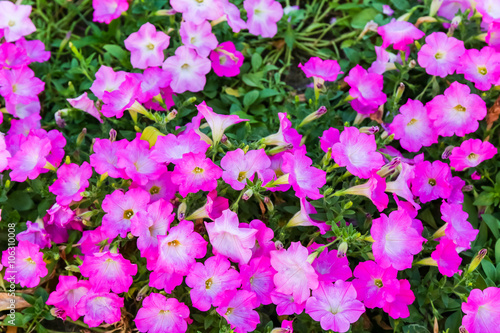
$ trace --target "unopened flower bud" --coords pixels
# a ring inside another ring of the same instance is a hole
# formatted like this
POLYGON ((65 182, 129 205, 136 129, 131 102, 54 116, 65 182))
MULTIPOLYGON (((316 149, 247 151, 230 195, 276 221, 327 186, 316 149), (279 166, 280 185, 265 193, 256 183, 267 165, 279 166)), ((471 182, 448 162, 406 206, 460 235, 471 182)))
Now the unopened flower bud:
POLYGON ((65 121, 62 117, 62 116, 67 114, 67 109, 61 109, 63 110, 58 110, 54 115, 55 120, 58 127, 63 128, 66 126, 66 122, 65 121))
POLYGON ((50 310, 50 314, 55 317, 60 319, 64 319, 66 318, 66 314, 64 310, 54 307, 53 306, 50 310))
POLYGON ((412 69, 416 67, 417 62, 413 59, 409 62, 409 68, 412 69))
POLYGON ((331 161, 332 149, 333 148, 329 147, 327 153, 323 156, 322 161, 323 168, 324 167, 326 167, 330 162, 331 161))
POLYGON ((177 212, 177 216, 179 221, 180 221, 184 220, 187 208, 187 204, 185 202, 181 202, 179 205, 177 212))
POLYGON ((196 101, 196 97, 192 97, 188 99, 181 105, 184 107, 189 105, 195 102, 196 101))
POLYGON ((275 246, 276 250, 282 250, 284 247, 283 243, 280 241, 275 241, 275 246))
POLYGON ((65 267, 65 270, 73 272, 80 273, 80 270, 78 266, 74 265, 69 265, 65 267))
POLYGON ((264 200, 264 202, 266 206, 268 211, 270 212, 274 211, 274 205, 269 197, 265 196, 263 202, 264 200))
POLYGON ((137 302, 138 301, 142 301, 148 293, 149 289, 150 289, 149 285, 146 284, 145 286, 140 289, 136 297, 137 302))
POLYGON ((131 240, 134 239, 134 235, 130 232, 128 232, 127 235, 127 239, 131 240))
POLYGON ((435 16, 442 4, 444 0, 433 0, 430 6, 430 9, 429 16, 435 16))
POLYGON ((482 260, 483 260, 487 253, 487 250, 482 248, 474 258, 469 266, 468 271, 466 272, 470 273, 474 271, 478 266, 482 260))
POLYGON ((474 189, 473 185, 466 185, 462 187, 462 192, 469 192, 473 190, 474 189))
POLYGON ((78 136, 76 142, 76 146, 79 147, 83 142, 87 133, 87 129, 85 128, 83 128, 81 132, 78 136))
POLYGON ((339 245, 337 255, 338 258, 344 258, 346 255, 348 248, 348 244, 344 241, 339 245))
POLYGON ((345 210, 347 210, 352 207, 353 203, 354 202, 350 201, 346 203, 343 208, 345 210))
POLYGON ((469 333, 467 329, 466 330, 465 325, 464 327, 463 325, 459 327, 459 333, 469 333))
POLYGON ((298 127, 300 127, 309 123, 319 118, 327 112, 327 108, 325 106, 321 106, 318 110, 312 113, 305 117, 298 127))
POLYGON ((383 166, 377 173, 380 176, 384 178, 394 173, 394 172, 398 167, 401 163, 401 159, 398 157, 396 157, 388 163, 383 166))
POLYGON ((315 259, 316 259, 319 254, 319 252, 315 251, 309 255, 306 260, 308 263, 312 264, 315 259))
POLYGON ((109 140, 112 142, 116 141, 117 133, 117 132, 115 129, 111 129, 109 133, 109 140))
POLYGON ((403 82, 402 81, 397 89, 395 97, 396 102, 400 100, 405 90, 405 86, 403 82))
POLYGON ((358 40, 362 39, 369 31, 376 32, 377 32, 378 26, 379 25, 372 20, 368 22, 367 22, 363 30, 358 37, 358 40))
POLYGON ((476 180, 480 180, 481 178, 481 174, 480 174, 476 171, 475 170, 471 176, 471 179, 476 180))
POLYGON ((293 149, 293 144, 290 143, 290 144, 285 145, 277 146, 271 149, 266 153, 269 155, 275 155, 279 153, 293 149))
POLYGON ((363 127, 359 128, 359 132, 361 133, 370 134, 368 135, 373 135, 381 130, 380 129, 378 126, 365 126, 367 127, 363 127))
POLYGON ((159 10, 154 13, 153 14, 153 15, 158 16, 172 16, 176 14, 177 12, 173 9, 161 9, 163 10, 159 10))
POLYGON ((246 201, 250 199, 253 195, 253 190, 251 189, 247 189, 249 190, 246 190, 242 196, 242 199, 246 201))
POLYGON ((178 113, 179 112, 175 109, 174 109, 168 113, 167 118, 166 116, 167 121, 171 121, 176 118, 176 117, 178 113))
POLYGON ((384 131, 380 136, 381 139, 386 139, 388 137, 389 133, 386 131, 384 131))
POLYGON ((451 156, 453 148, 455 147, 453 146, 447 146, 443 152, 441 158, 443 159, 447 159, 451 156))
POLYGON ((333 191, 333 188, 332 187, 328 187, 323 194, 325 197, 330 195, 333 191))

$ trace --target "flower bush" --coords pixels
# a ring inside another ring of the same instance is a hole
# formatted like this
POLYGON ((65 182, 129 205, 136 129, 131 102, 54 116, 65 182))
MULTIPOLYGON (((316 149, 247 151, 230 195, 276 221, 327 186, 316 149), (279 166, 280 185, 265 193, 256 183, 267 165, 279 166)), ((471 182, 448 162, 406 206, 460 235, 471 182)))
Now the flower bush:
POLYGON ((317 0, 298 2, 270 0, 101 0, 57 1, 0 0, 0 139, 1 275, 0 306, 2 326, 14 326, 25 332, 298 332, 500 332, 500 177, 498 156, 500 103, 500 16, 494 0, 371 0, 354 2, 317 0))

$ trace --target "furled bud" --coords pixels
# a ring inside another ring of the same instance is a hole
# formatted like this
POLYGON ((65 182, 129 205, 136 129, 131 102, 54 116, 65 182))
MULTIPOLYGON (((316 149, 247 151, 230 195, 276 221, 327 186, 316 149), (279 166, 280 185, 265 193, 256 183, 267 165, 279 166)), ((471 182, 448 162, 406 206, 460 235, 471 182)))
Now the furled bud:
POLYGON ((348 249, 348 244, 344 241, 339 245, 337 255, 338 258, 342 258, 345 257, 348 249))
POLYGON ((483 260, 487 253, 487 250, 485 249, 481 249, 476 256, 472 261, 468 268, 467 273, 470 273, 474 271, 478 266, 482 260, 483 260))
POLYGON ((149 289, 150 289, 149 285, 146 284, 145 286, 140 289, 136 297, 136 301, 142 301, 148 293, 149 289))
POLYGON ((253 190, 251 189, 247 189, 249 190, 246 190, 242 196, 242 199, 246 201, 250 199, 253 195, 253 190))
POLYGON ((111 129, 109 132, 109 140, 112 142, 116 141, 117 133, 118 132, 114 129, 111 129))
POLYGON ((269 197, 265 196, 263 202, 264 200, 264 202, 266 206, 268 211, 270 212, 274 211, 274 205, 269 197))
POLYGON ((459 327, 459 333, 469 333, 467 329, 466 330, 465 325, 464 327, 463 325, 459 327))
POLYGON ((176 117, 178 113, 179 112, 175 109, 174 109, 168 113, 167 117, 167 121, 171 121, 176 118, 176 117))
POLYGON ((276 250, 281 250, 285 247, 284 246, 282 242, 278 240, 279 241, 275 241, 275 246, 276 250))
POLYGON ((474 188, 474 186, 472 185, 466 185, 462 187, 462 192, 469 192, 473 190, 474 188))
POLYGON ((318 110, 312 113, 305 117, 298 127, 302 127, 302 126, 307 124, 313 121, 314 120, 319 118, 327 112, 327 108, 325 106, 321 106, 318 110))
POLYGON ((443 159, 447 159, 451 156, 453 148, 455 147, 453 146, 447 146, 443 152, 441 158, 443 159))
POLYGON ((333 148, 329 147, 327 153, 323 156, 322 160, 322 164, 324 168, 325 167, 330 163, 332 156, 332 149, 333 148))
POLYGON ((177 212, 177 216, 179 221, 180 221, 184 220, 187 208, 187 204, 185 202, 181 202, 179 205, 177 212))
POLYGON ((60 109, 62 110, 58 110, 54 115, 55 120, 58 127, 63 128, 66 126, 66 122, 65 121, 62 117, 62 116, 67 114, 67 109, 60 109))
POLYGON ((399 85, 399 87, 397 89, 395 97, 395 101, 398 102, 401 98, 405 90, 405 86, 403 82, 402 81, 399 85))
POLYGON ((366 127, 362 127, 359 129, 360 133, 366 133, 364 134, 374 135, 376 133, 380 131, 380 130, 379 126, 368 126, 366 127))
POLYGON ((83 142, 87 133, 87 129, 85 128, 84 127, 78 136, 76 140, 76 146, 79 147, 83 142))
POLYGON ((434 0, 431 2, 429 16, 435 16, 441 6, 444 1, 445 0, 434 0))

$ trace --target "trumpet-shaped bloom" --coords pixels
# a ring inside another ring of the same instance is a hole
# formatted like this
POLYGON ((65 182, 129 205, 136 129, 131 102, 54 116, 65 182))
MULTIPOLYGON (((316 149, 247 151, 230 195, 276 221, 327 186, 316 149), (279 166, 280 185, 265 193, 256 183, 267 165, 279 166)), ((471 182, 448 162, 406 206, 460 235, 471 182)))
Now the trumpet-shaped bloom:
POLYGON ((137 97, 139 97, 141 83, 138 78, 136 74, 127 74, 123 83, 116 90, 108 91, 104 91, 102 99, 104 103, 101 108, 102 114, 106 117, 115 117, 119 118, 123 117, 124 111, 132 106, 136 101, 137 97))
POLYGON ((93 17, 93 21, 98 22, 109 24, 113 20, 121 16, 122 13, 128 10, 129 4, 127 0, 93 0, 92 3, 94 10, 93 17))
POLYGON ((484 161, 492 158, 496 155, 498 151, 496 147, 489 142, 485 141, 484 142, 479 139, 470 139, 465 141, 458 147, 453 148, 452 153, 450 157, 450 165, 457 171, 461 171, 470 167, 475 167, 484 161))
POLYGON ((255 35, 259 35, 265 38, 272 38, 277 32, 277 22, 283 17, 283 9, 280 3, 274 0, 244 0, 243 6, 247 13, 248 18, 247 21, 247 27, 250 33, 255 35))
POLYGON ((49 234, 46 231, 42 221, 38 220, 35 222, 27 221, 26 224, 27 228, 25 231, 21 232, 16 235, 16 239, 19 241, 27 241, 33 244, 38 245, 41 249, 46 247, 50 247, 51 243, 49 234))
POLYGON ((83 321, 90 327, 98 327, 103 321, 109 324, 113 324, 121 320, 121 309, 124 305, 124 299, 112 293, 106 292, 97 292, 91 289, 81 298, 76 307, 77 312, 80 316, 84 316, 83 321))
POLYGON ((480 289, 473 289, 470 293, 467 302, 462 303, 462 310, 465 314, 462 320, 462 323, 469 333, 493 333, 497 330, 500 319, 500 288, 494 287, 490 287, 481 291, 480 289))
POLYGON ((430 161, 422 161, 424 162, 417 163, 414 168, 415 176, 411 181, 412 187, 412 191, 414 195, 419 196, 421 202, 424 203, 440 198, 446 199, 450 196, 452 188, 450 184, 451 178, 451 172, 450 168, 447 164, 440 161, 428 162, 430 161))
POLYGON ((329 148, 332 148, 335 143, 339 142, 340 133, 338 129, 332 127, 327 130, 324 131, 322 137, 318 138, 320 139, 320 145, 322 150, 326 153, 327 153, 329 148))
POLYGON ((366 183, 359 185, 354 186, 345 190, 340 191, 339 195, 340 194, 362 195, 370 199, 381 213, 387 206, 389 202, 389 198, 385 192, 386 190, 386 183, 385 179, 380 176, 375 172, 372 172, 372 175, 366 183))
POLYGON ((182 42, 186 47, 196 50, 197 54, 202 57, 208 57, 211 51, 217 47, 218 43, 216 36, 212 32, 212 26, 208 21, 204 21, 199 24, 195 24, 189 21, 183 21, 179 30, 182 42))
POLYGON ((45 277, 48 273, 45 262, 43 260, 43 253, 39 251, 39 246, 26 241, 20 240, 17 247, 10 247, 2 253, 2 265, 7 268, 3 277, 4 279, 15 283, 19 283, 21 287, 34 288, 40 283, 40 278, 45 277), (14 257, 14 260, 9 259, 9 257, 14 257))
POLYGON ((214 71, 218 76, 229 77, 233 77, 239 75, 240 69, 244 61, 244 57, 242 53, 237 50, 233 42, 229 41, 221 43, 210 53, 210 59, 212 63, 212 67, 214 71))
POLYGON ((7 149, 4 136, 3 133, 0 133, 0 173, 8 168, 8 160, 11 156, 11 154, 7 149))
POLYGON ((310 289, 315 290, 318 286, 318 276, 311 264, 307 261, 308 255, 307 249, 298 242, 292 242, 288 250, 278 250, 270 252, 272 266, 277 272, 273 279, 276 286, 276 291, 283 294, 292 295, 296 303, 302 303, 308 299, 310 295, 310 289))
POLYGON ((388 313, 390 317, 394 319, 403 318, 407 318, 410 314, 408 306, 414 302, 415 298, 414 294, 411 290, 410 284, 408 280, 399 280, 399 284, 398 293, 395 297, 393 301, 386 302, 383 307, 384 312, 388 313))
POLYGON ((384 165, 383 156, 377 151, 377 145, 374 136, 359 132, 359 129, 352 127, 346 127, 340 135, 339 142, 333 145, 332 152, 332 156, 335 162, 340 166, 344 166, 352 174, 361 178, 370 178, 373 170, 377 170, 384 165))
POLYGON ((419 152, 422 146, 430 146, 435 143, 437 143, 437 133, 433 126, 428 114, 428 110, 420 101, 416 100, 408 99, 407 103, 399 109, 400 114, 396 115, 392 123, 389 127, 392 133, 394 133, 394 138, 400 141, 401 146, 405 149, 411 152, 419 152))
POLYGON ((436 250, 431 253, 431 258, 437 263, 438 269, 440 273, 449 277, 452 277, 454 274, 459 272, 459 267, 462 261, 461 257, 458 255, 457 250, 456 244, 451 240, 446 238, 442 238, 436 248, 436 250))
POLYGON ((155 333, 182 333, 186 332, 188 324, 191 321, 189 317, 190 312, 188 306, 174 298, 166 298, 164 295, 156 293, 152 293, 143 300, 142 307, 138 311, 134 321, 137 327, 140 332, 155 333))
POLYGON ((84 231, 80 240, 78 243, 80 246, 81 252, 85 255, 92 255, 101 251, 101 244, 104 243, 103 247, 102 245, 103 251, 109 251, 109 246, 112 241, 105 233, 102 226, 100 226, 93 230, 88 230, 84 231), (102 242, 106 240, 108 242, 102 242))
POLYGON ((72 106, 77 109, 81 110, 89 114, 94 117, 101 123, 103 123, 100 112, 97 109, 93 100, 89 99, 87 96, 87 91, 80 96, 76 98, 72 99, 67 99, 67 100, 70 104, 72 106))
POLYGON ((475 87, 480 90, 486 91, 490 89, 492 85, 497 83, 500 72, 500 55, 492 48, 487 46, 480 50, 474 49, 467 50, 465 54, 460 58, 461 66, 457 69, 457 73, 464 74, 465 79, 475 83, 475 87))
POLYGON ((271 266, 269 257, 263 256, 254 258, 246 265, 240 265, 241 278, 242 284, 242 289, 254 292, 256 295, 259 303, 264 305, 271 304, 272 302, 270 295, 275 288, 273 278, 276 272, 271 266))
POLYGON ((472 225, 468 221, 468 213, 464 212, 461 204, 450 204, 443 201, 440 209, 443 221, 447 222, 447 224, 444 237, 451 240, 455 243, 458 252, 471 248, 471 242, 475 240, 479 230, 474 229, 472 225))
MULTIPOLYGON (((172 78, 171 87, 174 93, 182 93, 186 91, 197 92, 203 90, 206 82, 206 74, 210 73, 211 65, 210 60, 202 57, 197 54, 196 51, 185 46, 181 46, 176 49, 175 55, 166 59, 162 66, 163 69, 171 74, 172 78)), ((204 0, 204 2, 208 2, 210 0, 204 0)))
POLYGON ((419 204, 414 201, 414 196, 410 188, 411 180, 415 177, 414 167, 406 163, 401 162, 400 167, 400 171, 397 179, 391 182, 387 182, 385 192, 393 193, 400 197, 405 199, 414 206, 417 210, 421 208, 419 204))
POLYGON ((269 252, 276 249, 275 243, 271 240, 274 238, 274 231, 270 228, 267 227, 265 223, 259 220, 255 219, 250 222, 248 226, 252 228, 257 230, 256 237, 256 241, 254 246, 252 249, 253 254, 251 258, 255 258, 263 256, 269 256, 269 252))
POLYGON ((145 22, 137 32, 131 34, 124 42, 125 48, 131 52, 131 63, 134 68, 146 69, 146 68, 151 67, 162 66, 164 59, 164 55, 163 51, 169 46, 170 37, 162 31, 156 31, 155 26, 148 22, 145 22))
POLYGON ((495 49, 497 52, 500 51, 500 22, 492 22, 489 26, 487 35, 485 39, 486 43, 491 47, 495 49))
POLYGON ((122 178, 126 177, 124 170, 118 167, 118 152, 126 148, 128 144, 128 141, 124 139, 119 141, 111 141, 107 139, 103 139, 95 138, 95 143, 94 141, 93 148, 94 154, 90 155, 90 163, 92 167, 94 167, 96 172, 101 175, 107 173, 109 177, 116 178, 122 178))
MULTIPOLYGON (((0 69, 0 94, 4 97, 7 102, 14 104, 22 103, 23 104, 28 104, 32 102, 38 101, 38 94, 44 90, 45 83, 38 78, 34 76, 34 72, 27 66, 23 66, 19 68, 7 69, 0 69)), ((3 3, 7 1, 2 1, 3 3)))
POLYGON ((308 299, 306 305, 306 313, 310 315, 315 321, 319 321, 323 330, 331 330, 337 332, 347 332, 350 328, 350 324, 356 322, 365 311, 363 303, 356 299, 356 290, 352 283, 339 280, 334 284, 328 283, 321 283, 318 289, 314 290, 311 298, 308 299))
POLYGON ((176 164, 182 160, 183 155, 189 153, 200 154, 204 154, 207 150, 209 146, 205 141, 201 140, 199 135, 192 130, 190 131, 176 136, 172 134, 168 134, 165 136, 158 136, 156 143, 151 153, 151 158, 158 162, 172 163, 176 164))
POLYGON ((354 275, 355 279, 352 282, 357 292, 357 296, 367 308, 382 308, 386 302, 392 302, 399 291, 399 282, 397 279, 397 270, 391 267, 383 268, 373 261, 365 261, 358 264, 354 271, 354 275))
POLYGON ((211 191, 217 188, 217 181, 222 175, 222 170, 209 159, 205 157, 205 153, 200 153, 196 154, 192 153, 183 154, 183 158, 176 165, 172 174, 172 183, 179 185, 179 193, 184 197, 189 193, 195 193, 201 190, 204 191, 211 191))
POLYGON ((324 197, 318 190, 326 184, 326 172, 312 166, 312 160, 306 156, 306 151, 305 146, 299 149, 295 149, 293 154, 288 152, 283 155, 283 161, 282 168, 283 172, 289 174, 288 181, 295 191, 297 197, 302 198, 308 197, 314 200, 324 197))
POLYGON ((92 168, 87 162, 83 162, 81 166, 73 163, 69 164, 63 164, 57 171, 58 179, 49 187, 49 191, 55 194, 57 203, 61 205, 68 205, 73 201, 79 202, 82 198, 81 194, 89 185, 89 180, 92 175, 92 168))
POLYGON ((251 150, 245 153, 242 149, 239 148, 235 150, 227 152, 221 161, 221 167, 223 168, 222 179, 235 190, 242 190, 246 185, 247 178, 248 179, 253 182, 255 173, 259 175, 270 167, 271 161, 263 149, 255 150, 251 150))
POLYGON ((413 226, 413 220, 405 209, 399 209, 396 211, 392 211, 389 215, 381 214, 381 217, 373 220, 373 224, 371 228, 371 234, 374 240, 372 247, 374 257, 376 262, 383 268, 393 267, 398 270, 403 270, 412 266, 413 256, 419 253, 422 249, 422 244, 425 240, 413 226))
POLYGON ((207 243, 200 234, 194 231, 194 224, 189 221, 183 220, 176 226, 170 229, 169 233, 164 236, 158 236, 159 250, 158 258, 156 268, 158 270, 170 272, 175 272, 186 276, 195 262, 195 259, 204 257, 207 249, 207 243))
POLYGON ((421 38, 426 34, 415 27, 412 23, 405 21, 397 21, 393 19, 391 22, 385 25, 378 27, 378 32, 382 37, 383 40, 382 47, 385 48, 392 45, 395 50, 405 51, 408 45, 421 38))
POLYGON ((206 20, 215 20, 219 18, 223 15, 223 4, 221 0, 205 0, 201 1, 185 0, 171 0, 170 4, 176 12, 182 13, 183 19, 187 21, 191 22, 195 24, 200 24, 206 20))
POLYGON ((79 280, 74 276, 63 276, 59 276, 59 281, 56 290, 51 293, 46 303, 54 306, 58 309, 64 311, 64 320, 68 316, 74 321, 78 320, 80 316, 78 315, 76 305, 83 296, 88 293, 91 288, 91 283, 87 280, 79 280))
POLYGON ((207 196, 207 200, 205 205, 201 207, 191 214, 185 219, 189 220, 209 218, 213 220, 221 216, 223 211, 227 210, 229 207, 229 202, 227 198, 217 196, 217 192, 218 191, 214 190, 209 192, 207 196))
POLYGON ((246 119, 242 119, 236 115, 223 115, 215 113, 211 107, 207 106, 204 100, 201 104, 197 105, 198 112, 202 114, 205 119, 210 127, 212 132, 212 139, 214 143, 220 142, 225 130, 229 127, 233 125, 245 121, 249 121, 246 119))
POLYGON ((258 230, 250 228, 243 228, 239 227, 239 222, 237 214, 228 209, 222 212, 222 215, 210 223, 205 221, 205 226, 215 253, 221 254, 238 263, 247 264, 252 256, 252 249, 255 244, 255 236, 258 230))
MULTIPOLYGON (((144 105, 147 109, 149 106, 149 102, 153 103, 155 102, 152 98, 160 94, 164 97, 162 93, 164 89, 170 89, 170 84, 172 80, 170 73, 162 70, 161 68, 155 67, 151 67, 144 70, 140 79, 141 83, 141 91, 140 96, 137 97, 138 101, 146 104, 144 105)), ((169 105, 169 101, 163 99, 167 106, 169 105)))
POLYGON ((29 5, 18 5, 8 1, 0 1, 0 31, 3 30, 3 36, 7 42, 13 42, 36 31, 36 27, 30 19, 29 17, 33 8, 29 5))
POLYGON ((234 292, 229 291, 224 294, 220 305, 217 309, 217 313, 226 319, 235 333, 244 333, 254 331, 257 325, 260 321, 259 314, 254 309, 259 305, 255 293, 244 290, 238 290, 234 292))
POLYGON ((435 32, 425 37, 426 44, 422 46, 422 47, 418 53, 418 63, 425 69, 428 74, 443 77, 453 74, 460 65, 460 57, 466 52, 463 41, 457 39, 453 37, 448 37, 444 32, 435 32))
POLYGON ((344 80, 350 86, 349 95, 354 98, 358 104, 352 104, 353 108, 359 104, 360 108, 356 107, 356 111, 360 112, 362 106, 372 106, 376 108, 386 102, 387 98, 386 94, 383 91, 383 76, 375 73, 370 73, 359 65, 357 65, 351 69, 348 76, 344 80))
POLYGON ((194 307, 202 311, 208 311, 212 305, 216 306, 220 304, 221 298, 226 290, 234 293, 241 284, 240 275, 235 269, 231 268, 231 263, 224 257, 220 255, 216 255, 207 259, 204 264, 198 262, 193 265, 186 278, 186 283, 190 288, 194 288, 190 292, 190 296, 194 307))
POLYGON ((324 222, 315 220, 310 217, 310 214, 316 214, 317 212, 313 205, 312 205, 304 198, 300 198, 300 209, 287 223, 286 227, 307 226, 314 226, 318 227, 321 234, 324 234, 332 228, 324 222))
POLYGON ((42 171, 47 162, 47 157, 51 150, 51 141, 47 138, 41 139, 34 135, 30 135, 25 142, 21 144, 19 151, 9 159, 9 167, 11 170, 10 177, 13 181, 24 182, 27 178, 32 179, 37 178, 42 171))
POLYGON ((129 220, 139 211, 145 210, 150 198, 149 194, 145 191, 139 188, 134 188, 125 193, 119 190, 115 190, 112 194, 107 194, 102 203, 102 209, 108 214, 105 214, 102 220, 102 225, 107 236, 113 238, 119 235, 124 239, 130 230, 131 221, 129 220))
MULTIPOLYGON (((468 9, 471 8, 471 1, 469 0, 444 0, 439 8, 439 9, 437 13, 438 15, 445 18, 449 20, 452 20, 455 16, 459 10, 463 13, 468 9)), ((471 11, 470 15, 474 14, 471 11)))
POLYGON ((340 66, 336 60, 323 60, 318 57, 311 57, 304 65, 300 64, 297 66, 302 69, 308 78, 311 77, 317 77, 322 79, 325 81, 336 81, 339 74, 344 74, 341 70, 340 66))
POLYGON ((228 25, 230 26, 234 33, 239 33, 242 29, 246 29, 247 25, 245 21, 241 19, 241 14, 239 9, 236 5, 232 3, 227 0, 222 0, 224 14, 226 15, 228 25))

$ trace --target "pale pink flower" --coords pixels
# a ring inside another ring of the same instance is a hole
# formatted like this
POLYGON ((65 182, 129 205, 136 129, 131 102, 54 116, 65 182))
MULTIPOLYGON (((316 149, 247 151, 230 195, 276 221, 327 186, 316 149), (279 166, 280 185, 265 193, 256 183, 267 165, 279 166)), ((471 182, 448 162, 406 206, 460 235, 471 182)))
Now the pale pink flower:
POLYGON ((227 0, 222 0, 223 10, 223 11, 227 18, 227 22, 229 26, 230 26, 234 33, 238 33, 239 32, 243 29, 247 29, 247 25, 245 21, 241 19, 241 14, 239 9, 236 5, 232 3, 227 0))
POLYGON ((10 177, 13 181, 24 182, 27 178, 34 179, 38 177, 47 163, 47 158, 50 152, 52 146, 50 140, 46 138, 41 139, 34 135, 30 135, 25 142, 21 144, 20 149, 9 160, 9 167, 11 170, 10 177))
POLYGON ((341 70, 340 66, 336 60, 323 60, 318 57, 311 57, 304 65, 300 64, 297 66, 302 69, 308 78, 311 77, 317 77, 322 79, 325 81, 336 81, 339 74, 344 74, 341 70))
POLYGON ((257 325, 260 321, 259 314, 254 309, 258 307, 258 302, 255 293, 244 290, 238 290, 234 292, 229 291, 225 293, 217 310, 217 313, 226 319, 235 333, 245 333, 254 331, 257 325))
POLYGON ((500 11, 495 0, 479 0, 475 1, 476 5, 476 9, 483 17, 482 19, 484 23, 487 23, 496 22, 500 21, 500 11))
POLYGON ((201 104, 197 105, 197 109, 200 114, 202 114, 205 119, 210 127, 212 132, 212 141, 215 143, 219 143, 225 130, 229 127, 233 125, 244 121, 248 121, 248 119, 242 119, 236 115, 224 115, 215 113, 212 108, 206 105, 205 100, 201 104))
POLYGON ((22 48, 25 50, 30 62, 44 62, 49 60, 51 53, 45 50, 45 44, 39 40, 32 40, 28 41, 23 37, 16 41, 15 45, 22 48))
POLYGON ((208 21, 204 21, 199 24, 195 24, 190 21, 183 21, 179 30, 182 42, 186 47, 196 50, 197 54, 202 57, 207 57, 210 53, 213 50, 217 47, 218 43, 216 36, 212 32, 212 27, 208 21))
POLYGON ((163 51, 169 46, 170 37, 162 31, 157 31, 154 25, 146 21, 137 32, 130 34, 128 38, 124 40, 125 48, 131 52, 131 63, 134 68, 146 69, 146 68, 151 67, 162 66, 164 59, 164 55, 163 51))
POLYGON ((102 65, 96 73, 95 78, 90 89, 94 94, 98 98, 102 100, 105 92, 111 92, 119 89, 122 83, 124 83, 128 77, 126 72, 120 71, 116 72, 110 67, 102 65))
MULTIPOLYGON (((443 0, 443 1, 437 13, 440 16, 445 18, 449 20, 452 20, 455 16, 459 10, 463 13, 468 9, 471 8, 471 0, 443 0)), ((470 15, 474 14, 471 11, 470 15)))
POLYGON ((29 17, 32 10, 32 5, 17 5, 10 1, 0 1, 0 31, 3 31, 3 36, 7 42, 13 42, 36 31, 36 27, 30 19, 29 17))
POLYGON ((82 198, 81 194, 89 185, 89 180, 92 175, 92 168, 87 162, 83 162, 81 166, 73 163, 69 164, 63 164, 57 171, 57 175, 58 179, 51 185, 48 187, 49 191, 55 194, 57 203, 61 205, 69 205, 72 201, 79 202, 82 198))
POLYGON ((305 310, 306 301, 300 303, 296 303, 294 298, 292 295, 280 293, 275 290, 270 295, 272 301, 276 306, 276 311, 279 316, 283 315, 287 315, 300 314, 305 310))
POLYGON ((393 19, 391 22, 385 25, 378 27, 378 33, 382 36, 383 42, 382 47, 385 48, 392 44, 395 50, 405 51, 407 46, 408 45, 421 38, 426 34, 415 27, 412 23, 405 21, 397 21, 393 19))
POLYGON ((271 266, 269 257, 265 256, 253 258, 247 265, 241 265, 239 266, 242 285, 242 289, 254 292, 256 295, 259 303, 265 305, 271 304, 272 302, 270 295, 275 288, 273 278, 276 272, 271 266))
POLYGON ((500 51, 500 22, 491 22, 489 26, 487 35, 486 36, 485 40, 488 45, 493 48, 498 52, 500 51))
POLYGON ((274 0, 244 0, 243 5, 244 8, 247 12, 248 19, 247 20, 247 27, 250 33, 255 35, 259 35, 265 38, 272 38, 277 32, 277 22, 283 17, 283 9, 280 3, 274 0))
POLYGON ((498 324, 500 321, 500 288, 494 287, 488 287, 481 291, 480 289, 473 289, 470 293, 467 299, 467 302, 462 303, 462 310, 465 314, 462 320, 462 323, 468 331, 470 333, 493 333, 498 332, 498 324))
POLYGON ((93 0, 92 3, 94 10, 93 17, 93 21, 98 22, 109 24, 113 20, 121 16, 122 13, 128 10, 129 4, 127 0, 93 0))
POLYGON ((85 294, 81 298, 76 307, 77 312, 80 316, 84 316, 83 321, 90 327, 96 327, 105 322, 108 324, 113 324, 121 320, 121 309, 124 305, 124 299, 112 293, 106 292, 97 292, 91 289, 85 294))
POLYGON ((43 259, 43 253, 39 251, 39 246, 26 241, 21 240, 16 247, 10 247, 2 253, 2 264, 6 269, 2 279, 7 281, 11 281, 23 287, 32 288, 37 287, 40 282, 40 278, 45 277, 48 273, 47 267, 43 259), (10 255, 14 257, 14 260, 9 260, 10 255))
POLYGON ((290 219, 286 225, 286 227, 309 226, 314 226, 318 227, 321 234, 324 234, 332 228, 328 225, 325 222, 312 219, 310 216, 312 214, 316 214, 317 212, 313 205, 312 205, 304 198, 300 198, 300 210, 290 219))
MULTIPOLYGON (((23 104, 27 104, 38 101, 38 94, 44 90, 45 83, 38 78, 34 76, 34 72, 26 66, 19 67, 21 68, 5 69, 0 69, 0 94, 4 97, 7 102, 14 104, 22 103, 23 104)), ((4 3, 7 1, 2 1, 0 3, 4 3)))
POLYGON ((415 209, 420 210, 421 206, 415 202, 413 193, 410 188, 411 181, 415 176, 414 167, 406 163, 401 162, 399 168, 400 169, 398 177, 395 181, 387 182, 385 192, 393 193, 402 198, 406 199, 415 209))
POLYGON ((498 151, 496 147, 488 141, 484 141, 484 142, 479 139, 470 139, 465 141, 458 147, 453 148, 450 158, 450 164, 453 169, 454 167, 456 171, 461 171, 471 167, 475 167, 484 161, 492 158, 496 155, 498 151))
POLYGON ((247 180, 254 181, 255 172, 262 179, 261 173, 269 168, 271 164, 270 160, 263 149, 255 150, 250 150, 245 153, 241 148, 235 149, 237 150, 227 152, 225 156, 221 160, 220 164, 223 170, 222 177, 224 181, 236 190, 242 190, 247 184, 247 180))
MULTIPOLYGON (((211 65, 210 60, 202 57, 197 54, 196 51, 185 46, 181 46, 176 49, 174 56, 167 58, 163 64, 162 68, 170 73, 172 77, 171 87, 174 93, 182 93, 186 91, 197 92, 203 90, 206 82, 206 74, 210 73, 211 65)), ((205 0, 204 3, 209 1, 205 0)))
POLYGON ((80 316, 77 312, 76 305, 83 296, 88 293, 91 288, 91 283, 87 280, 79 280, 74 276, 64 276, 62 275, 58 277, 59 281, 55 291, 51 292, 47 301, 46 304, 55 306, 59 310, 64 311, 64 321, 68 315, 74 321, 78 320, 80 316))
POLYGON ((154 160, 158 162, 172 163, 176 164, 182 160, 184 154, 191 153, 198 154, 206 152, 209 146, 205 141, 201 140, 199 135, 192 130, 191 131, 182 133, 177 136, 170 133, 165 136, 158 136, 157 140, 150 157, 154 160))
POLYGON ((205 0, 201 1, 185 0, 170 0, 170 4, 175 11, 182 13, 183 19, 187 21, 191 22, 195 24, 200 24, 206 20, 215 20, 219 18, 223 15, 223 4, 222 0, 205 0))
POLYGON ((457 39, 453 37, 448 37, 444 32, 435 32, 425 37, 426 44, 422 46, 422 47, 418 53, 418 63, 425 69, 428 74, 443 77, 453 74, 457 68, 461 65, 460 57, 466 52, 463 41, 457 39))
POLYGON ((76 98, 72 99, 67 99, 67 100, 70 104, 72 106, 77 109, 81 110, 89 114, 94 117, 101 123, 103 123, 100 112, 97 109, 93 100, 89 99, 87 96, 87 91, 80 96, 76 98))
POLYGON ((178 286, 182 284, 184 276, 183 274, 180 274, 173 271, 169 271, 155 270, 155 262, 151 264, 149 259, 147 268, 154 271, 150 272, 149 281, 149 286, 160 290, 164 290, 167 294, 171 294, 174 289, 178 286))
POLYGON ((8 161, 11 156, 11 153, 7 150, 5 140, 3 133, 0 133, 0 173, 8 168, 8 161))

